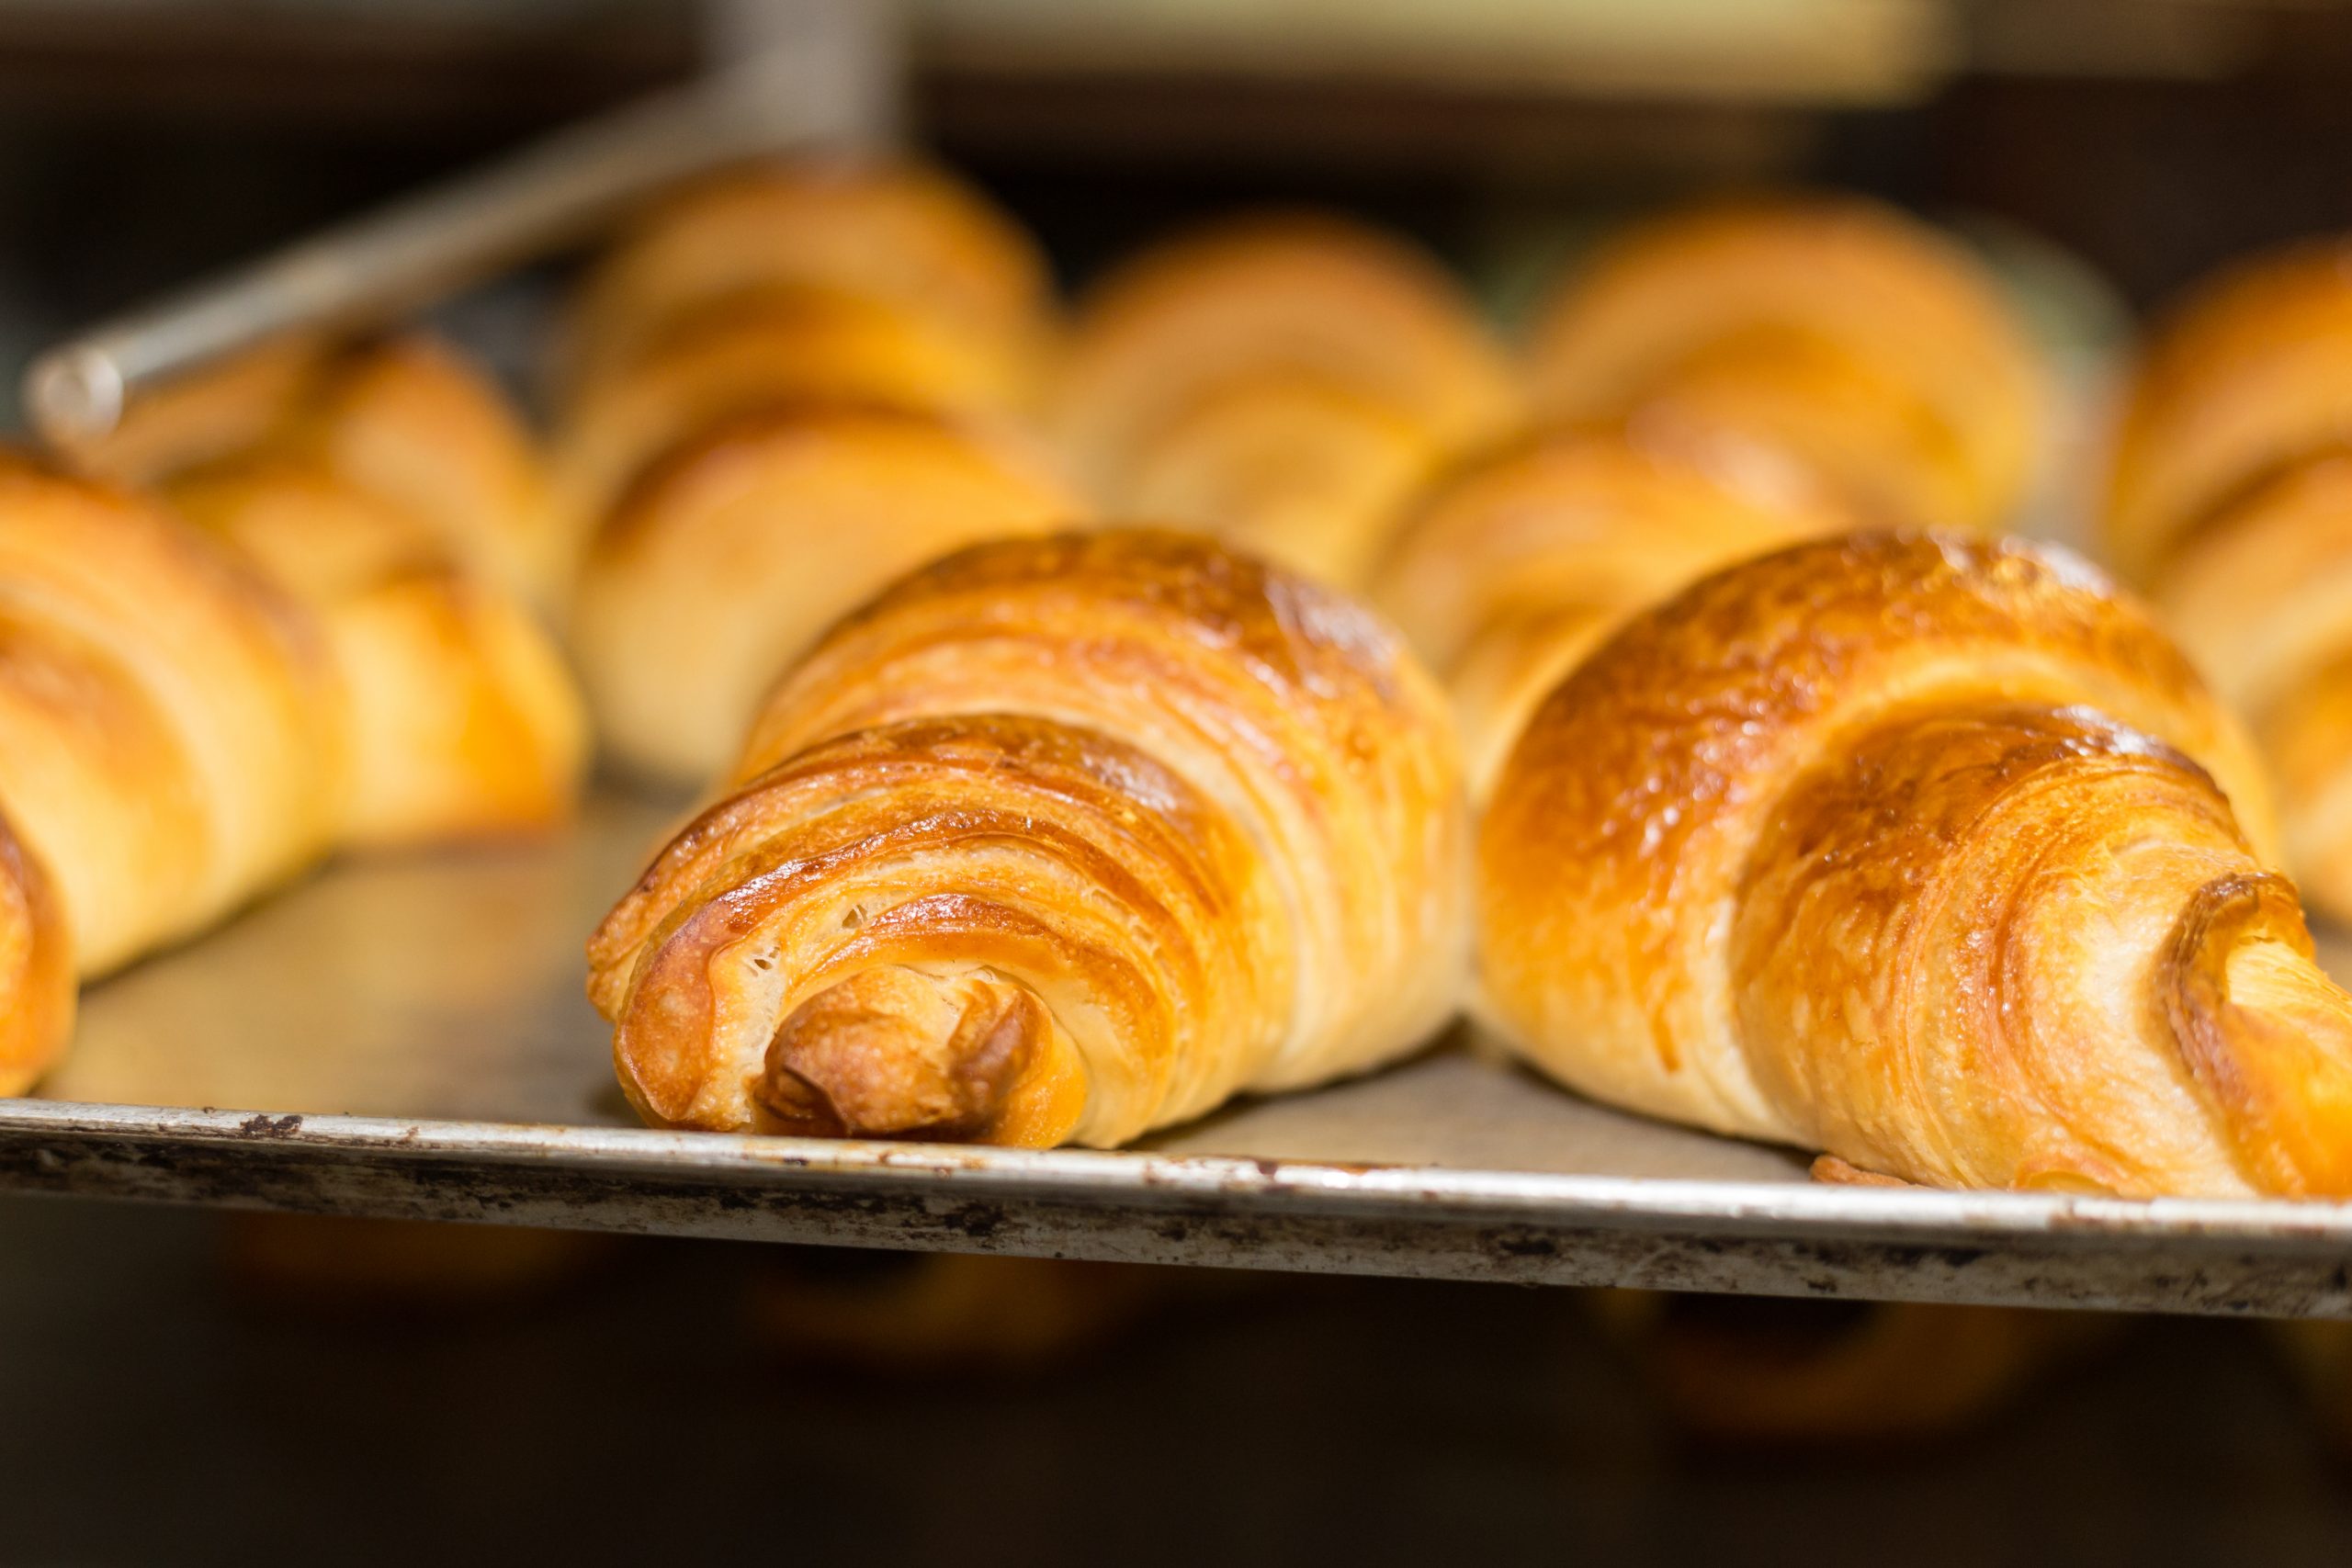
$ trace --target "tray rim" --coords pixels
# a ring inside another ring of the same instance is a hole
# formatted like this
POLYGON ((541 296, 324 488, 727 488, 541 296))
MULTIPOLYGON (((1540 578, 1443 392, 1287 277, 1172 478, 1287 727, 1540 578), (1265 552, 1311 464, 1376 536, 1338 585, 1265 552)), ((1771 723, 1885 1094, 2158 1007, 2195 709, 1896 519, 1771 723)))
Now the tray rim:
POLYGON ((2352 1204, 1839 1187, 1796 1181, 1601 1176, 1136 1151, 1025 1150, 733 1135, 629 1128, 21 1100, 0 1102, 0 1190, 284 1212, 882 1248, 1552 1285, 2250 1316, 2352 1318, 2352 1204))
POLYGON ((1665 1224, 1871 1235, 1927 1234, 2002 1239, 2198 1241, 2234 1245, 2342 1246, 2352 1264, 2352 1201, 2272 1199, 2153 1198, 1665 1177, 1639 1177, 1131 1150, 1046 1149, 794 1137, 556 1123, 458 1121, 28 1100, 0 1100, 0 1141, 37 1144, 44 1138, 243 1147, 281 1145, 359 1160, 433 1160, 697 1177, 889 1186, 1001 1197, 1045 1196, 1108 1205, 1207 1198, 1273 1201, 1340 1210, 1396 1206, 1643 1225, 1665 1224))

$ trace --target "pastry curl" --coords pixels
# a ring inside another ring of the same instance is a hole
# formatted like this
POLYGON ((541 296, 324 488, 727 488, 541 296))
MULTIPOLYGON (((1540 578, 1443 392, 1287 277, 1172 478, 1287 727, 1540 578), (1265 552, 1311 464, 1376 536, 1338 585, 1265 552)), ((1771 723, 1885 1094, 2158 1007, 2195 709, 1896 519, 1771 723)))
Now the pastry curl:
POLYGON ((1858 513, 1883 524, 1988 529, 2007 520, 2031 482, 2047 397, 2033 351, 1993 285, 1957 246, 1891 209, 1854 198, 1817 197, 1724 204, 1672 214, 1621 235, 1567 280, 1540 319, 1531 349, 1535 403, 1546 420, 1576 422, 1625 415, 1728 431, 1776 446, 1815 468, 1858 513))
POLYGON ((813 408, 775 411, 732 420, 672 453, 636 486, 599 532, 584 566, 572 620, 573 644, 601 737, 618 759, 644 774, 686 783, 705 782, 727 764, 765 688, 839 616, 898 576, 948 551, 994 536, 1039 534, 1082 515, 1080 504, 1017 442, 923 415, 875 410, 813 408))
POLYGON ((1421 1042, 1451 1011, 1464 961, 1464 823, 1442 698, 1391 632, 1352 603, 1194 538, 1144 531, 984 544, 906 578, 834 630, 770 697, 726 798, 673 840, 592 941, 590 996, 614 1023, 623 1088, 650 1121, 669 1126, 1110 1145, 1201 1112, 1237 1092, 1292 1088, 1375 1066, 1421 1042))
POLYGON ((2148 592, 2216 691, 2249 719, 2278 782, 2288 863, 2315 904, 2338 919, 2352 918, 2352 241, 2293 249, 2244 266, 2196 294, 2153 339, 2133 378, 2118 434, 2103 524, 2103 552, 2148 592))
POLYGON ((1530 1059, 1575 1088, 1656 1114, 1825 1150, 1858 1168, 1938 1185, 2078 1189, 2128 1194, 2352 1194, 2352 1001, 2314 966, 2291 886, 2262 867, 2267 815, 2251 749, 2151 621, 2067 557, 1928 536, 1862 536, 1801 546, 1719 573, 1625 626, 1547 699, 1503 769, 1480 833, 1480 891, 1486 1005, 1530 1059))
POLYGON ((1419 502, 1374 580, 1371 596, 1396 621, 1448 686, 1462 728, 1466 770, 1475 797, 1481 795, 1538 702, 1621 622, 1717 567, 1845 525, 1844 515, 1770 452, 1715 443, 1710 448, 1657 451, 1620 431, 1587 430, 1526 442, 1459 471, 1419 502))
POLYGON ((1081 479, 1114 514, 1150 516, 1217 532, 1295 567, 1344 583, 1362 580, 1414 489, 1442 462, 1510 430, 1521 415, 1517 389, 1503 357, 1454 284, 1433 261, 1396 238, 1333 218, 1285 215, 1232 221, 1161 244, 1119 268, 1091 293, 1053 382, 1047 419, 1081 479))

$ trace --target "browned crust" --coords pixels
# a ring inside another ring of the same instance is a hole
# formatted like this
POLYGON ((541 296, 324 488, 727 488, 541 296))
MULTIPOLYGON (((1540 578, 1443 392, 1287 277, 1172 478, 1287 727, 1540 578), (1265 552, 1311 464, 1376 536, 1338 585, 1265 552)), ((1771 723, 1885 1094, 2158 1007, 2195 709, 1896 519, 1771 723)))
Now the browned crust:
POLYGON ((1452 995, 1461 843, 1458 785, 1436 693, 1391 632, 1354 604, 1192 536, 1139 530, 984 544, 913 574, 840 625, 771 699, 727 797, 675 837, 591 942, 591 998, 616 1023, 616 1059, 630 1098, 657 1122, 721 1128, 786 1124, 897 1135, 920 1130, 1006 1142, 1121 1141, 1271 1077, 1329 1077, 1413 1044, 1452 995), (1364 999, 1330 994, 1320 977, 1369 969, 1364 999))
MULTIPOLYGON (((2290 942, 2204 1051, 2240 1068, 2235 1077, 2183 1064, 2157 1003, 2180 959, 2165 955, 2172 920, 2202 885, 2258 869, 2214 781, 2260 788, 2242 737, 2148 617, 2075 564, 2022 547, 1888 534, 1816 542, 1728 570, 1634 621, 1552 694, 1507 765, 1481 832, 1481 919, 1491 1010, 1541 1064, 1589 1091, 1730 1130, 1822 1146, 1849 1163, 1918 1180, 2145 1191, 2337 1190, 2352 1140, 2339 1107, 2352 1006, 2290 942)), ((2254 939, 2199 927, 2228 961, 2243 961, 2254 939)))
POLYGON ((2259 872, 2221 877, 2200 887, 2179 917, 2166 956, 2162 1002, 2174 1039, 2243 1159, 2267 1190, 2297 1195, 2352 1193, 2352 1006, 2327 1007, 2327 1032, 2313 1032, 2314 1011, 2248 1006, 2232 992, 2231 958, 2251 942, 2278 942, 2310 964, 2313 947, 2292 884, 2275 873, 2259 872))

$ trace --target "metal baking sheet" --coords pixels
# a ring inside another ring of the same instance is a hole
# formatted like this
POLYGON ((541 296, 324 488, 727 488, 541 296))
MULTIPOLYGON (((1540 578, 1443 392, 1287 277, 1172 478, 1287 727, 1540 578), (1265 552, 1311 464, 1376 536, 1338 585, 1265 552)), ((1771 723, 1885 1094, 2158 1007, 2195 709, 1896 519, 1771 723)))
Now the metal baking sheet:
POLYGON ((2114 1200, 1821 1187, 1794 1154, 1673 1128, 1585 1103, 1508 1066, 1466 1033, 1394 1070, 1322 1091, 1238 1105, 1128 1152, 1030 1151, 658 1133, 637 1126, 611 1082, 606 1032, 582 997, 583 937, 676 811, 609 791, 593 797, 581 831, 555 844, 335 866, 184 950, 145 963, 88 992, 75 1052, 37 1099, 0 1101, 0 1183, 21 1190, 234 1206, 789 1241, 1550 1283, 2258 1314, 2352 1316, 2352 1205, 2114 1200))

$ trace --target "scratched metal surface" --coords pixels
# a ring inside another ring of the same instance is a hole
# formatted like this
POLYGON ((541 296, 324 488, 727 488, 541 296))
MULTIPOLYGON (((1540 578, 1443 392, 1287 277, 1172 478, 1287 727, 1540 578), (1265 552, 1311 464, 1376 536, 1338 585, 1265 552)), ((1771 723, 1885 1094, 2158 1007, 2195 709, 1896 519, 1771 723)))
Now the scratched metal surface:
POLYGON ((1316 1093, 1238 1106, 1126 1153, 1048 1153, 658 1134, 637 1127, 612 1086, 602 1027, 581 996, 582 941, 672 812, 611 793, 594 799, 582 831, 557 846, 336 867, 186 950, 143 964, 89 993, 75 1052, 38 1100, 0 1101, 0 1185, 171 1201, 705 1235, 1521 1281, 2245 1314, 2352 1316, 2352 1206, 2118 1201, 1818 1187, 1791 1154, 1671 1128, 1582 1103, 1496 1061, 1467 1038, 1381 1076, 1316 1093))

